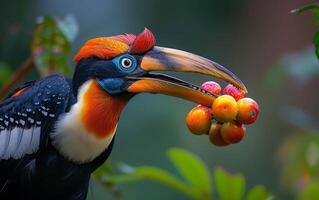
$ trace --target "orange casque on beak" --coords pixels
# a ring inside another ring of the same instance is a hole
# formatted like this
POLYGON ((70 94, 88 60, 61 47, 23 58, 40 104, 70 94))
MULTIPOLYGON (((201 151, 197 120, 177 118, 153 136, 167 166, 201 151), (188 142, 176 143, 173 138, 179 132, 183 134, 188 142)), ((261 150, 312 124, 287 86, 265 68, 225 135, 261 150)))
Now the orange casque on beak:
MULTIPOLYGON (((224 80, 242 89, 247 92, 246 87, 238 77, 228 70, 220 65, 212 61, 197 55, 183 51, 169 48, 155 47, 143 56, 140 66, 141 69, 147 72, 152 71, 165 71, 188 72, 193 72, 213 76, 224 80)), ((172 77, 156 74, 149 73, 149 75, 138 77, 128 77, 136 80, 127 88, 127 91, 133 93, 147 92, 152 93, 160 93, 185 99, 210 107, 216 97, 194 85, 172 77)))

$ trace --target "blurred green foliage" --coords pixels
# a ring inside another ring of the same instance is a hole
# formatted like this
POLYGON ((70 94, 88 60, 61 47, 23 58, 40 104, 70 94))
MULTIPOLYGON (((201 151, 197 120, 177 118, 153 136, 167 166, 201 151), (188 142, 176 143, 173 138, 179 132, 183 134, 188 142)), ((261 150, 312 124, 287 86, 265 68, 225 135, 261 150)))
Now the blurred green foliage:
MULTIPOLYGON (((71 74, 72 69, 68 62, 71 50, 72 43, 75 39, 78 33, 78 25, 76 19, 71 15, 69 15, 62 20, 58 18, 50 16, 38 17, 36 21, 36 25, 33 34, 31 45, 31 51, 34 65, 39 72, 40 76, 43 77, 53 74, 59 73, 67 76, 71 74)), ((4 62, 0 62, 0 86, 3 85, 9 81, 10 77, 12 77, 14 72, 11 66, 4 62)), ((28 72, 29 70, 26 71, 22 68, 26 66, 21 66, 21 69, 18 69, 16 73, 23 74, 23 76, 27 76, 24 73, 28 72)), ((17 82, 21 80, 13 80, 17 82)))
POLYGON ((296 194, 303 191, 306 186, 311 182, 319 179, 319 139, 318 132, 302 132, 290 137, 284 142, 279 150, 278 158, 281 169, 281 180, 283 185, 287 188, 293 188, 296 194))
POLYGON ((47 76, 54 73, 61 73, 66 75, 70 75, 71 69, 68 64, 68 60, 71 50, 71 43, 75 38, 77 34, 78 29, 76 20, 72 16, 68 16, 63 20, 49 16, 39 17, 37 20, 37 25, 33 34, 32 49, 32 53, 35 60, 35 64, 37 68, 40 72, 42 76, 47 76))
MULTIPOLYGON (((146 180, 149 181, 153 181, 167 186, 178 191, 188 197, 195 200, 210 200, 214 199, 213 191, 212 176, 208 168, 202 160, 196 155, 183 149, 175 148, 168 149, 168 157, 175 167, 176 171, 178 171, 180 175, 175 175, 170 172, 160 168, 151 166, 132 167, 127 165, 121 165, 120 169, 124 174, 118 175, 111 171, 105 166, 98 169, 93 175, 102 182, 109 186, 110 185, 127 183, 146 180)), ((220 168, 216 168, 214 172, 214 180, 217 194, 220 200, 269 200, 274 197, 262 186, 256 186, 249 190, 245 198, 244 199, 245 191, 245 180, 242 174, 231 174, 220 168)))

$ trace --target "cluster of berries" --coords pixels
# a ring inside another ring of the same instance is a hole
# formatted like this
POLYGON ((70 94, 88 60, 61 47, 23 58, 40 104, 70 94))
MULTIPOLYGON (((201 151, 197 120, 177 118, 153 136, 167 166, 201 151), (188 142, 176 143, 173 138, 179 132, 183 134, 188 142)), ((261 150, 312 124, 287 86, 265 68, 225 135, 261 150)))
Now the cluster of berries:
POLYGON ((201 105, 199 105, 191 110, 186 117, 186 122, 189 129, 193 134, 200 135, 208 134, 212 144, 219 146, 224 146, 237 143, 241 141, 245 135, 246 129, 244 124, 251 124, 256 121, 259 113, 259 106, 252 98, 245 98, 245 92, 229 83, 225 88, 222 95, 222 89, 220 85, 213 81, 209 81, 202 84, 201 88, 217 96, 213 103, 211 108, 201 105))

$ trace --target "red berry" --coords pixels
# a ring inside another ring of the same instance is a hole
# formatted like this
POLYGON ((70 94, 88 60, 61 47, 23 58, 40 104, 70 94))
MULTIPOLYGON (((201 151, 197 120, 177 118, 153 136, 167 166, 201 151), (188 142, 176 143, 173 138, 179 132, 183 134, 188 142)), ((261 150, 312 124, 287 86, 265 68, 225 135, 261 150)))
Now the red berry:
POLYGON ((225 141, 222 137, 221 132, 221 128, 222 124, 216 123, 212 123, 211 127, 209 131, 209 139, 211 143, 217 146, 226 146, 230 144, 226 142, 225 141))
POLYGON ((222 90, 220 85, 217 83, 213 81, 209 81, 204 83, 201 85, 201 88, 217 96, 221 95, 221 90, 222 90))
POLYGON ((238 111, 237 120, 242 123, 245 124, 250 124, 254 123, 257 119, 259 114, 259 107, 257 103, 253 99, 249 98, 242 98, 244 99, 240 99, 237 103, 238 107, 238 111))
POLYGON ((202 105, 199 105, 191 110, 188 114, 186 118, 186 123, 189 129, 192 133, 197 135, 208 134, 211 124, 211 109, 202 105))
POLYGON ((232 144, 240 142, 243 138, 245 134, 245 130, 246 131, 243 125, 238 122, 234 121, 230 122, 228 122, 223 124, 221 128, 221 134, 223 139, 228 143, 232 144))
POLYGON ((231 121, 236 119, 237 113, 238 112, 237 103, 235 99, 232 96, 228 95, 223 95, 218 97, 214 100, 214 101, 212 105, 212 113, 214 118, 218 121, 222 122, 226 122, 231 121))
POLYGON ((224 88, 223 93, 224 94, 230 95, 234 97, 236 101, 237 101, 245 97, 245 92, 241 89, 238 88, 231 84, 229 84, 224 88))

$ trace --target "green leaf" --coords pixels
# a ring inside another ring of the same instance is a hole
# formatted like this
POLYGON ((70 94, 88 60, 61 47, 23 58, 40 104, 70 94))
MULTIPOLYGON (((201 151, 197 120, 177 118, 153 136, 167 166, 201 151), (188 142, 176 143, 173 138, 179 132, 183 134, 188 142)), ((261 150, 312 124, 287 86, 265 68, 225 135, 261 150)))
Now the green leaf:
POLYGON ((313 182, 309 184, 308 184, 303 192, 298 196, 297 200, 315 200, 319 199, 319 189, 318 191, 319 186, 319 182, 313 182))
POLYGON ((52 17, 46 16, 47 17, 42 17, 38 19, 38 23, 36 27, 33 35, 32 48, 32 52, 35 59, 35 64, 37 68, 40 72, 42 76, 46 76, 56 72, 60 72, 64 74, 69 74, 71 70, 67 62, 71 49, 71 44, 67 37, 63 32, 58 25, 58 20, 52 17))
POLYGON ((126 175, 118 175, 120 176, 112 175, 105 175, 100 179, 104 182, 115 183, 126 183, 144 180, 154 181, 167 186, 176 190, 194 199, 200 199, 200 193, 198 193, 198 191, 187 185, 180 180, 174 175, 162 169, 156 167, 146 166, 143 166, 135 168, 130 167, 130 170, 125 170, 128 174, 126 175))
POLYGON ((313 4, 309 4, 304 6, 300 8, 295 9, 290 12, 295 13, 299 14, 302 13, 306 11, 319 11, 319 4, 315 3, 311 3, 313 4))
POLYGON ((231 175, 220 168, 217 168, 215 171, 214 175, 215 175, 216 188, 221 200, 241 200, 244 194, 245 188, 245 182, 244 178, 241 174, 231 175))
POLYGON ((194 188, 201 192, 203 198, 211 198, 212 194, 212 190, 211 175, 207 167, 201 159, 197 156, 185 150, 176 148, 173 148, 168 151, 168 155, 170 159, 174 164, 177 169, 184 179, 194 188))
POLYGON ((5 84, 9 79, 12 73, 12 70, 11 70, 9 65, 3 62, 0 62, 0 84, 5 84))
POLYGON ((264 186, 258 185, 254 187, 248 192, 248 193, 246 197, 246 200, 268 200, 271 195, 265 188, 264 186))

